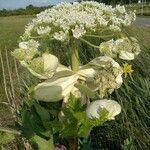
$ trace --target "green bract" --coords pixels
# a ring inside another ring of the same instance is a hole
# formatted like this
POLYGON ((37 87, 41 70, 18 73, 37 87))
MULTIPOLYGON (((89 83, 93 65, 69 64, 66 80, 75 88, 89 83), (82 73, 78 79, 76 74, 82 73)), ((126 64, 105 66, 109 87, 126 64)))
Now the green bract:
POLYGON ((100 114, 103 109, 106 109, 108 112, 108 120, 113 120, 116 118, 113 118, 121 112, 121 107, 116 101, 112 100, 102 99, 104 100, 97 100, 91 103, 88 106, 86 110, 86 113, 88 117, 92 119, 95 118, 99 118, 100 114))
POLYGON ((35 76, 41 79, 46 79, 51 78, 56 71, 57 68, 59 64, 58 59, 56 56, 46 53, 45 53, 41 56, 43 57, 38 57, 33 59, 29 61, 21 61, 21 64, 25 67, 35 76))
POLYGON ((46 81, 42 83, 37 85, 34 89, 34 98, 38 100, 45 101, 49 102, 58 101, 62 99, 68 95, 71 91, 72 90, 74 85, 77 81, 78 77, 78 75, 71 75, 73 76, 59 78, 57 79, 53 78, 46 81))

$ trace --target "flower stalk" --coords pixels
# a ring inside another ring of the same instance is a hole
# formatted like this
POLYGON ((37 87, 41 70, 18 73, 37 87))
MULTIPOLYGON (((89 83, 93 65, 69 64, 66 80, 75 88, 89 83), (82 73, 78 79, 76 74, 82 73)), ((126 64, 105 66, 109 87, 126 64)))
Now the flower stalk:
MULTIPOLYGON (((74 41, 73 44, 72 48, 71 61, 71 67, 74 72, 77 72, 79 69, 79 59, 78 48, 77 44, 78 45, 76 41, 74 41)), ((70 150, 77 150, 78 148, 78 138, 73 138, 69 139, 68 143, 69 141, 69 146, 70 150)))
POLYGON ((77 47, 77 43, 75 42, 74 41, 73 45, 71 57, 71 67, 74 72, 78 71, 79 67, 79 56, 77 47))
POLYGON ((80 38, 81 41, 86 43, 88 45, 94 48, 99 49, 99 46, 97 46, 82 38, 80 38))

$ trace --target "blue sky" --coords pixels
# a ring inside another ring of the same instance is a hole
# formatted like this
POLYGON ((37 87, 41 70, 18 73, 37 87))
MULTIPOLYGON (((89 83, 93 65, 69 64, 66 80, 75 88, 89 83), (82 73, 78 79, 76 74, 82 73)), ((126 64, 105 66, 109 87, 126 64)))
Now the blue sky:
POLYGON ((75 0, 0 0, 0 9, 4 9, 2 8, 9 9, 22 8, 23 6, 23 8, 29 5, 30 4, 32 4, 36 6, 45 6, 51 4, 56 4, 60 2, 72 2, 75 0))

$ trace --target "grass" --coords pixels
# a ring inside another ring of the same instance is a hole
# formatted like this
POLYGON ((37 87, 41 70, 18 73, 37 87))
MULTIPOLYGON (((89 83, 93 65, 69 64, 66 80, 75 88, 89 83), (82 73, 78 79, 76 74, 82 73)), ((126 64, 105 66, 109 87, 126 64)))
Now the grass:
MULTIPOLYGON (((129 34, 136 36, 139 41, 141 45, 142 51, 140 55, 137 59, 132 62, 134 70, 135 70, 132 77, 128 77, 122 87, 113 94, 112 98, 118 101, 122 106, 122 113, 118 117, 116 121, 110 122, 101 127, 97 128, 93 131, 91 135, 93 144, 96 150, 96 147, 100 147, 100 144, 104 148, 115 149, 119 149, 121 145, 123 145, 124 140, 129 139, 125 146, 130 144, 136 149, 147 149, 150 136, 148 132, 148 109, 150 109, 150 105, 149 101, 150 95, 150 67, 149 63, 150 57, 150 28, 142 27, 138 27, 132 26, 128 31, 129 34)), ((5 47, 8 51, 8 53, 14 49, 17 45, 19 37, 24 31, 24 27, 32 18, 32 16, 17 16, 12 17, 0 17, 0 49, 2 52, 3 57, 5 58, 5 47)), ((9 124, 8 117, 10 113, 6 107, 0 105, 0 118, 1 118, 4 118, 2 123, 0 119, 0 124, 8 124, 9 124)), ((14 61, 10 55, 8 57, 9 59, 10 69, 8 69, 6 63, 8 62, 4 59, 4 64, 6 72, 10 71, 12 74, 15 72, 14 61)), ((4 93, 4 86, 2 76, 0 73, 0 102, 6 101, 6 97, 4 93)), ((87 54, 91 59, 95 54, 91 52, 90 56, 87 54)), ((6 78, 8 86, 9 81, 9 77, 7 74, 6 78)), ((12 76, 13 82, 16 82, 17 78, 12 76)), ((62 59, 62 53, 60 53, 60 58, 62 59)), ((59 45, 57 49, 62 49, 59 45)), ((83 58, 86 55, 81 54, 83 58)), ((2 72, 1 67, 0 68, 0 72, 2 72)))
POLYGON ((0 48, 3 49, 4 49, 6 45, 7 47, 7 48, 11 50, 15 47, 17 46, 17 41, 19 37, 24 31, 24 26, 31 20, 32 16, 11 16, 9 17, 0 17, 0 48))

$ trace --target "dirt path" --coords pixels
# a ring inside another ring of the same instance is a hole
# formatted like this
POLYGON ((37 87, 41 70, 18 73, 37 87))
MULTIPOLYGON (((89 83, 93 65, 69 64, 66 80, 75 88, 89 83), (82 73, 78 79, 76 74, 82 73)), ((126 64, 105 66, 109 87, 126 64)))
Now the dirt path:
POLYGON ((137 19, 135 23, 135 25, 139 26, 150 27, 150 16, 149 18, 147 17, 148 18, 144 17, 146 18, 142 17, 137 17, 137 19))

